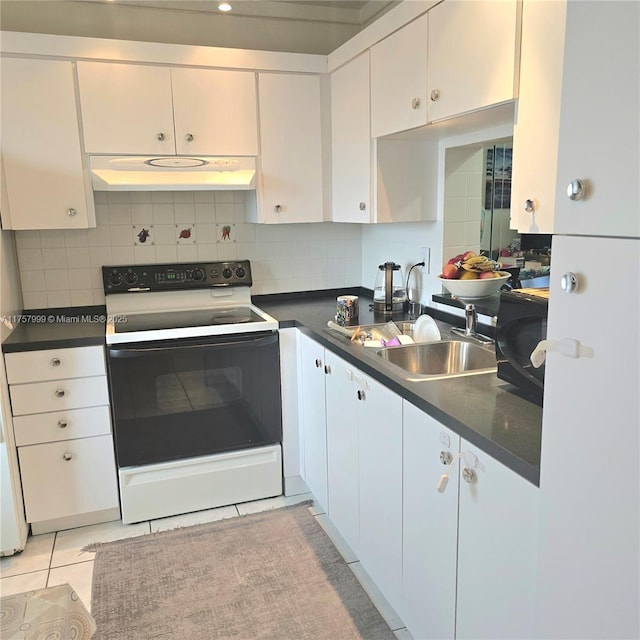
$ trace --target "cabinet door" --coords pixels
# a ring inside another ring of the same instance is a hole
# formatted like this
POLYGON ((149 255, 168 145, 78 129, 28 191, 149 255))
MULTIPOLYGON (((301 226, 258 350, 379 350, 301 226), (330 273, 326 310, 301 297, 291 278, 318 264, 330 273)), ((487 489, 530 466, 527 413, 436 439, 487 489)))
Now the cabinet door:
POLYGON ((547 353, 541 460, 540 497, 540 547, 535 638, 639 638, 640 621, 640 475, 637 457, 640 447, 640 431, 638 421, 638 390, 640 386, 640 339, 637 329, 640 307, 637 290, 640 267, 640 240, 632 239, 589 238, 554 236, 554 270, 550 290, 548 340, 575 339, 593 351, 590 357, 570 358, 558 352, 547 353), (593 310, 607 308, 613 300, 624 301, 623 320, 629 327, 610 331, 605 327, 604 315, 593 310), (615 278, 598 264, 593 255, 615 256, 616 263, 624 266, 615 278), (578 289, 568 295, 560 289, 560 273, 573 272, 578 275, 578 289))
POLYGON ((175 155, 175 144, 170 69, 166 67, 92 62, 77 62, 85 149, 87 153, 175 155))
POLYGON ((363 392, 359 401, 358 432, 358 448, 360 523, 359 558, 364 568, 396 611, 401 611, 402 579, 402 401, 400 397, 375 381, 358 373, 357 388, 363 392))
POLYGON ((324 509, 328 509, 327 474, 326 417, 325 400, 324 348, 303 334, 299 334, 301 390, 300 388, 303 458, 303 478, 319 505, 324 509))
POLYGON ((339 222, 367 223, 372 221, 371 201, 372 150, 370 134, 369 89, 369 52, 367 51, 332 73, 331 78, 332 167, 332 221, 339 222))
POLYGON ((223 155, 258 156, 256 89, 255 74, 251 72, 204 69, 181 69, 171 69, 171 81, 173 96, 176 143, 176 152, 180 155, 223 155))
POLYGON ((371 136, 377 137, 425 125, 427 120, 427 13, 372 47, 370 51, 371 61, 371 136))
POLYGON ((115 462, 111 435, 106 435, 23 447, 18 448, 26 513, 28 522, 39 522, 119 507, 115 462))
POLYGON ((511 228, 523 233, 553 233, 557 174, 557 154, 560 118, 561 90, 567 1, 526 0, 523 4, 520 74, 518 106, 513 138, 513 168, 511 198, 511 228))
POLYGON ((461 450, 465 453, 460 465, 462 472, 459 495, 458 566, 456 639, 523 639, 532 637, 536 569, 537 563, 538 503, 538 488, 462 439, 461 450), (465 469, 472 473, 472 478, 465 480, 465 469))
POLYGON ((403 407, 403 592, 400 615, 414 638, 440 640, 453 639, 455 630, 456 598, 458 473, 457 461, 452 468, 448 482, 442 493, 437 490, 439 479, 447 469, 441 460, 441 452, 454 457, 459 451, 460 437, 405 400, 403 407))
POLYGON ((319 75, 259 74, 261 161, 261 173, 262 187, 260 192, 261 214, 258 221, 272 223, 319 222, 323 221, 323 178, 321 132, 321 100, 319 75))
POLYGON ((435 121, 514 99, 515 95, 516 51, 520 44, 517 39, 519 3, 515 0, 447 0, 429 10, 428 47, 428 63, 429 121, 435 121))
POLYGON ((96 226, 92 191, 83 164, 75 96, 75 86, 72 63, 63 61, 2 58, 1 63, 1 101, 2 151, 9 215, 3 217, 4 227, 16 229, 70 229, 96 226))
POLYGON ((359 548, 359 489, 358 466, 358 407, 357 388, 351 379, 353 367, 327 350, 326 355, 327 374, 326 381, 327 434, 328 489, 328 514, 332 522, 357 556, 359 548))
POLYGON ((562 94, 558 164, 557 197, 554 231, 561 234, 640 237, 640 153, 640 36, 640 2, 568 2, 567 25, 562 94), (586 196, 576 202, 567 198, 567 187, 575 178, 586 182, 586 196), (596 97, 593 93, 593 87, 599 87, 596 97))

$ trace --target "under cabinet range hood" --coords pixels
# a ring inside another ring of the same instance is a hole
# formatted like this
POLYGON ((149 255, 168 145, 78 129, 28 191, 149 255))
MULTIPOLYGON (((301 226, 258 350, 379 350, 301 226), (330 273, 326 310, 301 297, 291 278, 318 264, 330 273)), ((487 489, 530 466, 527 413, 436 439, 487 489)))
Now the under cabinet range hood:
POLYGON ((160 191, 223 190, 248 190, 255 189, 256 173, 256 157, 187 156, 89 156, 93 191, 160 191))

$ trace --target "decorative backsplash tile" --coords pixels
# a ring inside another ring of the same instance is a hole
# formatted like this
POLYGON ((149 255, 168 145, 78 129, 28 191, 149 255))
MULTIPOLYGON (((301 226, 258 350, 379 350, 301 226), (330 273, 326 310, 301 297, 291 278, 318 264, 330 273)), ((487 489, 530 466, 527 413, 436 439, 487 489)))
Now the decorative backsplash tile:
POLYGON ((254 284, 251 293, 258 294, 358 286, 362 285, 362 226, 331 223, 276 225, 260 225, 245 222, 245 192, 223 191, 197 192, 95 192, 97 227, 83 230, 16 231, 15 235, 24 309, 104 304, 101 274, 102 265, 201 261, 246 258, 252 262, 254 284))

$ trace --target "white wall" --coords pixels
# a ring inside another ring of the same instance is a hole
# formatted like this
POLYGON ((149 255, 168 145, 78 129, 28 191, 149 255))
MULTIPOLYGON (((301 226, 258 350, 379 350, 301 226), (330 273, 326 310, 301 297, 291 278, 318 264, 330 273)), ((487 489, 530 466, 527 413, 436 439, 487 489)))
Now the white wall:
POLYGON ((21 289, 17 266, 14 242, 14 235, 11 231, 0 230, 0 342, 12 331, 12 322, 11 317, 22 310, 22 302, 21 289))
POLYGON ((99 192, 95 193, 97 227, 92 229, 15 232, 19 267, 25 309, 104 304, 100 266, 110 265, 217 260, 244 258, 252 260, 253 280, 252 294, 275 293, 361 286, 361 230, 359 226, 330 223, 277 225, 246 224, 245 192, 221 191, 195 192, 99 192), (141 243, 137 236, 143 228, 151 233, 146 242, 141 243), (222 240, 223 226, 231 227, 230 240, 222 240), (179 238, 182 230, 189 230, 190 238, 179 238))
POLYGON ((424 304, 430 303, 432 294, 441 291, 441 286, 436 278, 441 269, 442 237, 442 222, 426 222, 422 223, 410 223, 363 225, 362 230, 362 285, 373 290, 379 265, 387 261, 392 261, 402 265, 405 281, 409 274, 409 267, 423 260, 423 248, 431 250, 431 274, 426 273, 430 268, 426 264, 424 269, 417 267, 413 270, 409 286, 412 300, 419 300, 424 304))

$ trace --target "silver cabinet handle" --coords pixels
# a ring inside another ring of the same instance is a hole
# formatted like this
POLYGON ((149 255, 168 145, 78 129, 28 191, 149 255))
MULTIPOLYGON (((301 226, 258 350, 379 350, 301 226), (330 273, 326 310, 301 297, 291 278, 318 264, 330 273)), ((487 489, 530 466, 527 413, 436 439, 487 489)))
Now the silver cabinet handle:
POLYGON ((364 401, 366 398, 364 390, 358 390, 357 392, 357 396, 358 400, 364 401))
POLYGON ((68 461, 72 460, 73 456, 72 453, 68 452, 65 452, 62 457, 63 457, 63 460, 68 461))
POLYGON ((524 211, 528 213, 533 213, 535 210, 535 204, 534 200, 530 199, 526 199, 524 203, 524 211))
POLYGON ((194 135, 190 133, 187 133, 185 136, 185 140, 188 142, 190 142, 194 140, 194 135))
POLYGON ((475 483, 477 480, 477 475, 475 471, 475 470, 465 467, 462 471, 462 475, 465 482, 470 483, 475 483))
POLYGON ((274 207, 274 212, 279 213, 281 212, 282 208, 280 204, 276 204, 274 207))
POLYGON ((366 207, 366 203, 365 202, 361 202, 360 201, 359 206, 360 211, 365 211, 366 207))
POLYGON ((584 181, 576 178, 569 183, 567 187, 567 195, 571 201, 575 201, 583 199, 585 197, 587 189, 584 181))
POLYGON ((67 210, 67 214, 71 217, 75 216, 77 214, 77 210, 74 208, 68 208, 67 210))
POLYGON ((319 358, 315 360, 315 364, 316 368, 318 368, 322 367, 322 362, 319 358))
POLYGON ((434 102, 438 101, 440 96, 440 92, 439 89, 433 89, 430 94, 430 98, 432 102, 434 102))
POLYGON ((59 358, 55 357, 51 359, 50 364, 52 367, 56 367, 60 366, 61 362, 61 361, 59 358))
POLYGON ((329 365, 325 365, 324 367, 324 371, 326 375, 331 374, 331 369, 329 365))
POLYGON ((421 101, 419 97, 416 97, 411 100, 411 108, 415 110, 419 108, 421 103, 421 101))
POLYGON ((68 426, 68 422, 66 420, 62 419, 58 421, 57 426, 62 429, 66 428, 68 426))
POLYGON ((164 141, 166 138, 165 134, 163 132, 159 132, 156 136, 157 140, 160 141, 164 141))
POLYGON ((442 464, 446 466, 451 464, 453 458, 452 454, 448 451, 442 451, 441 450, 440 455, 439 457, 442 464))
POLYGON ((60 389, 60 388, 55 390, 55 396, 59 398, 60 398, 64 397, 66 393, 64 389, 60 389))
POLYGON ((561 289, 566 293, 572 293, 577 289, 578 285, 578 281, 576 275, 572 272, 567 272, 561 276, 560 285, 561 289))

